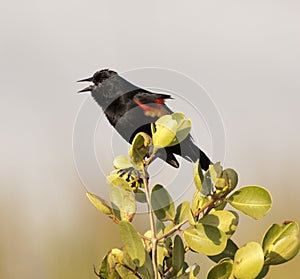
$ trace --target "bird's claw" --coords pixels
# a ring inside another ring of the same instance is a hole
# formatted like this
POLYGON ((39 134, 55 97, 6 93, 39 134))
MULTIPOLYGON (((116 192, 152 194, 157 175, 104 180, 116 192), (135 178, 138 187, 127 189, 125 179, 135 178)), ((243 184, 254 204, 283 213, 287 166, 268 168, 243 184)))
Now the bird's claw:
POLYGON ((126 181, 129 181, 131 177, 132 178, 137 179, 142 179, 142 175, 141 171, 134 169, 136 168, 130 167, 128 168, 124 168, 117 171, 117 172, 120 176, 124 176, 127 175, 126 181))

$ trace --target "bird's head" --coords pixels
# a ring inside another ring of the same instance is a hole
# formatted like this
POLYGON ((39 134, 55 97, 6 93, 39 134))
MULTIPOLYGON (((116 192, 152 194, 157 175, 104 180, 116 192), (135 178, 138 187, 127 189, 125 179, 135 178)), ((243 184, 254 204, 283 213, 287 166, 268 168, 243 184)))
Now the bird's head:
POLYGON ((93 84, 77 92, 79 93, 89 91, 91 91, 97 86, 106 80, 118 74, 117 73, 117 72, 107 69, 103 69, 96 72, 92 77, 83 79, 78 81, 79 82, 93 82, 93 84))

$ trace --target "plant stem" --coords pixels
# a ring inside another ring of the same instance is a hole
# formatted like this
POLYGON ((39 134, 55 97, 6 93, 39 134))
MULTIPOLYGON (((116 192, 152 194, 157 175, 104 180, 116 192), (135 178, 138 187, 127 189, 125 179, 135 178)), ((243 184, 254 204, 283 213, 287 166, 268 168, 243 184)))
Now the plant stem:
POLYGON ((152 256, 152 262, 154 274, 154 279, 158 279, 158 272, 157 253, 157 246, 158 240, 156 234, 155 224, 153 210, 151 203, 150 196, 149 185, 145 168, 143 168, 142 172, 143 178, 143 182, 144 184, 146 197, 148 206, 150 223, 151 235, 152 256))
POLYGON ((146 167, 149 166, 149 165, 155 157, 156 154, 158 150, 158 148, 154 146, 154 148, 151 155, 145 163, 146 167))
MULTIPOLYGON (((178 230, 185 224, 190 221, 187 219, 183 221, 175 226, 170 230, 166 233, 160 236, 157 240, 159 241, 166 238, 174 233, 178 230)), ((216 200, 212 199, 206 203, 203 207, 199 209, 195 212, 194 217, 196 217, 206 209, 211 207, 214 203, 215 201, 216 200)))

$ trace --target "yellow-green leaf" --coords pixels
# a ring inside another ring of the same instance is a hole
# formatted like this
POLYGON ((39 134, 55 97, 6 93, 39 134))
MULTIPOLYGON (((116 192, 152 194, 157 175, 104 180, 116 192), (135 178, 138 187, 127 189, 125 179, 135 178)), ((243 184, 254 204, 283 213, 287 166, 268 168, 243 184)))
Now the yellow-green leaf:
POLYGON ((240 189, 235 192, 229 197, 227 201, 229 202, 231 206, 239 210, 245 214, 255 219, 259 219, 263 217, 270 209, 272 205, 272 201, 270 193, 265 189, 261 187, 257 186, 247 186, 240 189))
POLYGON ((209 165, 209 168, 210 176, 213 182, 216 183, 217 180, 219 179, 222 172, 222 165, 221 167, 220 162, 217 162, 217 163, 209 165))
POLYGON ((98 210, 107 215, 111 215, 112 213, 112 208, 107 204, 105 200, 96 195, 89 192, 85 193, 91 202, 98 210))
POLYGON ((137 271, 141 278, 141 279, 145 279, 154 278, 154 274, 152 262, 150 257, 148 253, 146 253, 146 256, 144 265, 140 266, 137 271))
MULTIPOLYGON (((117 219, 131 221, 136 211, 136 201, 133 193, 129 185, 125 183, 122 183, 122 184, 118 186, 112 185, 111 188, 110 195, 111 203, 114 214, 117 219)), ((121 182, 121 179, 117 181, 121 182)))
POLYGON ((161 148, 178 144, 185 139, 188 135, 190 131, 191 127, 191 121, 185 118, 184 114, 180 113, 174 113, 170 115, 165 115, 159 118, 152 127, 152 134, 153 144, 158 147, 161 148))
POLYGON ((230 168, 226 168, 228 169, 223 170, 220 177, 224 179, 225 179, 225 185, 229 187, 231 191, 237 186, 238 182, 238 174, 235 172, 236 171, 230 168))
POLYGON ((194 165, 194 182, 198 191, 200 191, 202 188, 202 182, 204 178, 202 171, 201 166, 199 162, 199 158, 194 165))
POLYGON ((199 160, 197 160, 197 161, 194 165, 194 182, 198 191, 203 195, 206 196, 212 191, 213 187, 213 186, 210 175, 210 171, 206 171, 204 175, 203 175, 200 163, 199 164, 199 160))
POLYGON ((157 218, 162 221, 170 220, 174 220, 175 216, 175 207, 172 198, 167 191, 162 185, 157 184, 153 187, 151 195, 151 201, 152 207, 157 218))
POLYGON ((221 261, 221 260, 225 258, 229 258, 233 260, 235 254, 238 249, 238 247, 230 238, 229 240, 228 238, 226 247, 220 254, 213 256, 209 256, 209 258, 213 261, 217 263, 221 261))
POLYGON ((249 242, 244 246, 238 249, 235 255, 234 259, 233 270, 233 274, 236 279, 254 279, 261 271, 263 267, 264 263, 264 257, 262 248, 259 243, 253 242, 249 242))
POLYGON ((200 209, 206 204, 210 201, 209 200, 206 196, 203 196, 199 190, 196 190, 196 191, 193 196, 192 205, 192 212, 195 213, 200 209))
POLYGON ((294 235, 289 235, 287 236, 279 239, 270 250, 266 256, 266 260, 268 264, 272 265, 276 265, 281 264, 290 260, 295 257, 298 253, 300 248, 300 243, 298 238, 294 235))
POLYGON ((208 279, 228 279, 230 276, 232 272, 233 266, 232 261, 231 261, 227 260, 229 261, 224 261, 211 268, 208 273, 207 278, 208 279))
POLYGON ((271 251, 274 245, 280 240, 288 236, 298 236, 299 232, 299 227, 297 223, 295 222, 288 222, 290 223, 285 223, 280 225, 278 224, 274 224, 268 229, 263 238, 262 246, 264 251, 265 255, 270 251, 271 251))
POLYGON ((238 224, 239 218, 236 212, 232 211, 222 210, 218 211, 216 211, 212 212, 200 219, 200 223, 209 225, 217 227, 227 235, 227 238, 230 238, 232 236, 236 229, 238 224))
POLYGON ((188 219, 190 211, 190 203, 188 201, 184 201, 178 206, 176 210, 175 223, 178 224, 188 219))
POLYGON ((139 165, 143 162, 144 158, 148 155, 151 144, 152 146, 152 141, 150 136, 148 134, 141 132, 137 134, 136 135, 133 140, 129 152, 130 157, 133 163, 139 165))
POLYGON ((146 256, 146 254, 143 243, 138 233, 135 229, 132 224, 127 221, 121 221, 119 224, 121 238, 127 253, 130 257, 138 266, 142 266, 145 262, 146 256))
POLYGON ((120 155, 116 157, 115 158, 113 162, 115 168, 118 169, 124 169, 128 168, 133 167, 133 166, 129 159, 124 155, 120 155))
POLYGON ((175 275, 179 272, 182 267, 184 262, 185 252, 184 246, 182 241, 179 235, 176 235, 174 239, 173 249, 172 254, 172 260, 173 272, 171 272, 175 275))
POLYGON ((175 141, 173 141, 172 145, 175 145, 183 141, 188 135, 191 129, 191 120, 186 118, 184 114, 182 113, 173 113, 172 116, 172 118, 176 120, 177 124, 176 131, 176 137, 175 141))
POLYGON ((201 253, 208 255, 216 255, 221 253, 225 249, 227 241, 227 238, 225 233, 216 227, 204 224, 196 224, 196 227, 191 227, 183 231, 183 235, 186 242, 189 247, 196 252, 201 253))

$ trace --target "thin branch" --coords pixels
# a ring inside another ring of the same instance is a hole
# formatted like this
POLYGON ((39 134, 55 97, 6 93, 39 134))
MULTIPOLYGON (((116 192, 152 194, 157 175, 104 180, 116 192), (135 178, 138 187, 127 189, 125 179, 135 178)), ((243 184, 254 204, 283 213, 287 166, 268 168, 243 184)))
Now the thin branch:
MULTIPOLYGON (((166 238, 174 233, 178 230, 185 224, 190 221, 187 219, 183 221, 182 222, 175 226, 169 231, 158 238, 158 242, 159 241, 163 239, 166 238)), ((197 210, 194 214, 195 219, 198 215, 208 208, 209 208, 214 205, 215 200, 213 199, 210 200, 210 201, 206 203, 203 207, 197 210)))
POLYGON ((142 277, 138 274, 136 270, 134 270, 127 265, 122 263, 119 263, 120 265, 127 269, 134 274, 137 278, 142 279, 142 277))
POLYGON ((150 165, 150 164, 153 160, 155 157, 158 150, 158 149, 155 145, 154 148, 150 156, 146 162, 145 161, 145 165, 146 167, 150 165))
POLYGON ((154 273, 154 279, 158 279, 158 272, 157 253, 157 244, 158 242, 156 234, 155 224, 153 210, 151 203, 150 195, 149 186, 148 180, 145 168, 142 169, 143 182, 144 184, 146 197, 148 206, 150 223, 151 232, 151 236, 152 256, 152 262, 154 273))
POLYGON ((212 199, 207 202, 203 207, 197 210, 194 214, 194 216, 195 218, 199 216, 200 213, 204 212, 204 210, 206 210, 208 208, 213 207, 213 205, 215 202, 216 201, 214 197, 212 197, 212 199))

